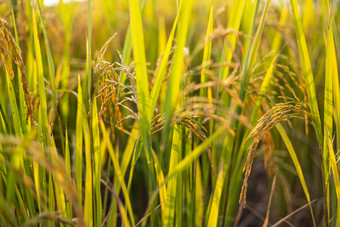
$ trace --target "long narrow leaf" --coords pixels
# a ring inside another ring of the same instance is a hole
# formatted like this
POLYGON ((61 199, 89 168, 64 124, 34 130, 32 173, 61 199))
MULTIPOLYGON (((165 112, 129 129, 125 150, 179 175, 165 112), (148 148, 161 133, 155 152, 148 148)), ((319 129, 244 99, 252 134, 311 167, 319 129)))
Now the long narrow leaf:
POLYGON ((129 0, 130 12, 130 17, 132 29, 132 36, 134 57, 135 63, 136 81, 138 100, 139 105, 138 106, 139 116, 141 121, 141 125, 143 138, 143 143, 146 151, 151 155, 151 131, 150 124, 151 126, 150 105, 149 87, 145 55, 144 40, 142 21, 139 4, 139 0, 129 0))
POLYGON ((320 146, 322 147, 322 132, 321 123, 316 95, 315 88, 314 79, 311 65, 309 56, 306 42, 303 30, 299 12, 297 2, 296 0, 290 0, 292 9, 294 22, 295 26, 296 37, 299 51, 301 64, 304 78, 306 85, 307 92, 310 105, 312 118, 317 136, 318 141, 320 146))

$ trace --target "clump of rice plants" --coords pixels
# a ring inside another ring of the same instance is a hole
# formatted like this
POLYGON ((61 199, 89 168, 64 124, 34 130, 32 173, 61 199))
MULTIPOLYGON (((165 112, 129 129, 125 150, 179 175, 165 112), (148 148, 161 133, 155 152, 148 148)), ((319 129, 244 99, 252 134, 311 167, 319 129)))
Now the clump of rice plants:
POLYGON ((286 226, 340 226, 340 181, 339 174, 340 116, 340 95, 338 65, 340 50, 339 26, 340 6, 337 1, 327 0, 312 1, 208 0, 199 1, 185 0, 116 0, 61 1, 54 5, 38 0, 15 0, 0 3, 0 172, 0 226, 286 226))

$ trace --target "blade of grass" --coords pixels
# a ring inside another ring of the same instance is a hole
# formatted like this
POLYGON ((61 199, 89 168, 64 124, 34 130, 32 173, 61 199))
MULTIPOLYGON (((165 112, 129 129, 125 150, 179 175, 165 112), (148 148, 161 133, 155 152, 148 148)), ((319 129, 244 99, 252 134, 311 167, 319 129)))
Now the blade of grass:
POLYGON ((131 226, 129 221, 128 218, 124 205, 123 205, 118 196, 119 195, 114 194, 116 193, 114 191, 113 194, 117 202, 120 213, 122 217, 122 220, 123 226, 129 227, 131 226))
POLYGON ((195 201, 196 199, 195 221, 195 226, 201 226, 202 221, 203 223, 204 213, 204 205, 203 194, 204 196, 203 190, 202 173, 201 169, 200 164, 201 163, 197 162, 196 171, 196 189, 195 187, 196 192, 196 196, 195 201))
MULTIPOLYGON (((243 14, 243 10, 245 5, 245 0, 241 0, 237 1, 233 1, 232 6, 230 12, 231 13, 229 19, 227 28, 231 28, 234 29, 235 34, 228 34, 224 43, 225 53, 223 57, 222 62, 230 62, 232 59, 234 50, 235 50, 237 36, 236 32, 239 31, 241 20, 243 14)), ((226 80, 228 76, 229 72, 229 67, 227 66, 222 69, 222 75, 221 80, 226 80)))
MULTIPOLYGON (((132 48, 132 40, 131 21, 130 23, 127 30, 124 42, 124 45, 122 55, 123 59, 125 64, 128 65, 130 61, 130 57, 132 48)), ((123 84, 125 84, 126 78, 127 76, 125 72, 121 72, 120 75, 122 85, 123 84)), ((143 9, 145 0, 139 0, 141 8, 140 10, 142 11, 143 9)))
POLYGON ((166 145, 170 128, 170 122, 173 113, 177 104, 179 97, 178 98, 181 82, 183 77, 184 55, 184 48, 186 44, 187 34, 188 34, 189 24, 192 6, 192 0, 187 0, 185 1, 181 1, 181 10, 179 21, 178 30, 176 34, 176 47, 174 55, 173 63, 170 76, 168 83, 168 87, 166 99, 165 112, 166 117, 165 124, 162 135, 162 142, 161 144, 163 151, 166 145))
POLYGON ((329 153, 332 151, 328 151, 328 135, 332 136, 333 130, 333 87, 332 83, 333 77, 333 60, 335 57, 334 42, 333 38, 332 23, 332 17, 329 22, 327 39, 326 54, 325 77, 324 100, 324 118, 323 125, 324 125, 323 151, 322 155, 324 172, 324 180, 326 185, 327 203, 327 208, 329 209, 330 202, 329 199, 330 194, 329 187, 329 178, 330 170, 329 153))
POLYGON ((165 19, 163 15, 159 15, 158 22, 158 56, 160 56, 164 53, 166 46, 167 40, 166 36, 166 32, 165 19))
POLYGON ((79 203, 82 204, 82 163, 83 157, 82 159, 83 149, 83 121, 84 123, 83 116, 84 109, 83 103, 82 88, 80 80, 80 76, 78 76, 78 101, 77 108, 76 129, 76 139, 75 162, 76 182, 79 198, 79 203))
POLYGON ((135 226, 134 214, 132 208, 128 192, 124 181, 119 163, 114 153, 114 150, 111 143, 109 139, 108 133, 105 128, 104 124, 101 120, 100 125, 100 127, 103 134, 103 142, 105 143, 111 158, 114 165, 114 169, 120 184, 122 188, 122 190, 126 203, 127 211, 129 214, 131 221, 131 225, 134 226, 135 226))
POLYGON ((92 58, 91 54, 92 40, 92 0, 88 0, 87 17, 87 55, 86 53, 87 57, 87 81, 88 85, 87 92, 84 93, 85 97, 89 97, 89 100, 92 100, 91 96, 92 96, 91 92, 92 88, 92 58))
MULTIPOLYGON (((17 186, 17 176, 13 170, 9 170, 7 174, 7 180, 6 200, 8 204, 10 204, 14 205, 15 203, 15 196, 14 198, 15 193, 15 189, 17 186)), ((11 158, 11 164, 14 168, 19 169, 20 167, 20 161, 22 153, 22 149, 19 145, 18 147, 14 148, 14 153, 11 158)))
MULTIPOLYGON (((155 152, 153 152, 154 163, 157 179, 157 181, 159 186, 163 184, 164 180, 164 176, 159 162, 157 156, 155 152)), ((161 215, 162 223, 165 223, 165 206, 164 201, 166 201, 167 190, 165 186, 164 186, 160 188, 159 199, 160 199, 160 203, 162 203, 161 208, 161 215)))
MULTIPOLYGON (((207 139, 193 150, 190 154, 185 156, 173 169, 165 178, 163 184, 158 187, 154 192, 149 201, 148 207, 147 208, 144 214, 148 214, 150 210, 150 206, 154 201, 159 192, 160 188, 161 188, 169 182, 174 177, 181 173, 184 169, 188 167, 207 149, 214 140, 216 140, 219 135, 226 130, 226 126, 222 125, 207 139)), ((144 218, 143 223, 146 223, 147 219, 148 218, 144 218)))
POLYGON ((305 181, 302 169, 299 161, 298 160, 296 153, 289 138, 288 137, 284 129, 281 124, 277 124, 276 127, 276 128, 280 134, 280 135, 284 142, 291 158, 292 158, 293 163, 296 170, 302 186, 304 192, 309 205, 310 210, 312 219, 313 221, 313 225, 316 226, 315 220, 312 207, 311 204, 310 195, 308 190, 307 185, 305 181))
MULTIPOLYGON (((174 222, 175 211, 176 191, 177 178, 175 177, 170 180, 169 181, 166 188, 166 196, 164 212, 165 214, 165 219, 164 226, 169 227, 169 226, 173 226, 174 222)), ((180 126, 176 124, 174 127, 173 138, 171 150, 169 169, 169 174, 171 174, 173 170, 177 165, 179 160, 179 149, 181 149, 181 145, 180 140, 181 142, 180 133, 180 126)))
MULTIPOLYGON (((71 163, 70 154, 68 138, 68 132, 66 128, 65 133, 65 164, 67 176, 71 179, 71 163)), ((72 217, 72 205, 71 201, 67 201, 66 204, 66 208, 67 216, 70 220, 72 217)))
POLYGON ((150 111, 151 115, 152 116, 155 109, 156 105, 159 95, 161 87, 165 74, 166 69, 168 62, 174 36, 176 29, 181 9, 181 3, 175 19, 175 20, 168 39, 162 58, 155 77, 155 82, 150 95, 151 103, 151 107, 150 111))
POLYGON ((316 12, 314 10, 314 5, 313 0, 306 0, 304 1, 303 10, 303 15, 304 15, 302 19, 302 23, 304 30, 304 32, 308 32, 308 29, 310 29, 314 27, 315 23, 315 16, 314 16, 316 12))
MULTIPOLYGON (((242 72, 242 76, 240 92, 239 96, 241 100, 244 100, 250 76, 251 75, 250 70, 252 70, 255 64, 256 59, 260 44, 264 26, 265 19, 268 11, 271 0, 268 0, 266 4, 265 8, 262 14, 259 26, 257 29, 254 40, 252 43, 251 48, 249 54, 249 58, 246 57, 244 62, 243 65, 242 72)), ((240 114, 240 107, 239 105, 237 113, 240 114)), ((256 15, 258 13, 255 13, 255 17, 256 15)))
MULTIPOLYGON (((334 110, 335 116, 336 134, 337 150, 339 150, 340 148, 340 96, 339 79, 337 63, 336 53, 334 53, 333 64, 333 90, 334 106, 335 112, 334 110)), ((340 40, 338 35, 337 32, 335 24, 333 19, 333 23, 332 23, 334 39, 337 49, 336 48, 339 57, 340 55, 340 40)))
POLYGON ((41 126, 43 131, 44 141, 45 146, 50 146, 51 143, 49 134, 48 124, 49 122, 47 114, 47 105, 45 88, 44 77, 44 72, 42 59, 40 45, 37 27, 36 16, 35 17, 34 7, 32 7, 32 16, 33 30, 34 40, 35 54, 37 65, 38 81, 40 104, 41 115, 42 121, 40 122, 44 123, 41 126))
MULTIPOLYGON (((132 181, 132 176, 134 169, 134 160, 132 159, 134 150, 137 145, 136 146, 136 141, 137 143, 140 132, 140 122, 136 121, 131 132, 131 134, 127 142, 127 144, 124 151, 121 162, 121 168, 122 176, 125 176, 128 166, 131 160, 131 168, 129 169, 130 173, 131 179, 129 177, 129 182, 132 181)), ((113 202, 112 200, 111 207, 112 211, 108 219, 108 225, 112 226, 116 226, 117 216, 116 217, 117 207, 117 203, 115 199, 113 202)), ((116 177, 114 181, 114 186, 113 188, 116 194, 119 194, 121 187, 118 178, 116 177)), ((128 186, 128 190, 129 192, 129 188, 128 186)))
MULTIPOLYGON (((58 8, 60 13, 58 14, 60 15, 62 20, 61 20, 65 29, 65 42, 62 62, 61 83, 61 88, 63 89, 67 89, 69 88, 69 84, 70 62, 70 49, 72 32, 73 22, 73 16, 75 7, 73 1, 69 3, 64 4, 62 0, 61 2, 60 0, 58 8), (67 11, 69 13, 63 13, 67 11)), ((60 102, 61 103, 62 115, 64 120, 67 124, 68 115, 69 111, 69 99, 68 94, 64 93, 62 98, 60 102)))
POLYGON ((94 182, 93 180, 94 185, 93 189, 95 197, 95 213, 96 215, 94 225, 97 226, 101 226, 102 214, 102 202, 100 186, 101 182, 101 151, 100 147, 99 128, 96 97, 94 98, 93 105, 93 109, 92 114, 93 112, 92 125, 93 144, 94 160, 94 182))
POLYGON ((306 42, 305 38, 298 8, 297 1, 295 0, 290 0, 292 9, 295 28, 296 36, 300 57, 301 64, 306 87, 311 110, 311 114, 313 122, 317 137, 320 147, 322 147, 322 133, 321 122, 319 112, 318 105, 316 97, 315 87, 312 69, 309 56, 306 42))
MULTIPOLYGON (((60 211, 62 216, 66 216, 67 214, 65 199, 65 195, 62 188, 61 187, 57 182, 56 177, 57 176, 53 175, 54 189, 54 193, 55 199, 57 203, 58 211, 60 211)), ((53 136, 52 138, 52 143, 51 158, 52 162, 54 162, 59 158, 58 155, 56 148, 55 142, 53 136)), ((55 209, 51 211, 54 212, 55 209)))
POLYGON ((45 44, 47 58, 49 73, 50 82, 52 90, 54 100, 56 100, 58 99, 56 87, 55 78, 55 68, 54 66, 52 54, 50 48, 47 32, 40 4, 39 0, 36 0, 37 3, 40 20, 43 33, 45 44))
POLYGON ((17 220, 15 216, 12 211, 12 210, 9 206, 9 205, 5 200, 2 193, 0 193, 0 205, 2 216, 10 225, 15 227, 19 226, 17 222, 17 220))
POLYGON ((206 226, 217 226, 217 224, 219 212, 220 199, 222 192, 224 183, 223 172, 224 172, 222 167, 226 165, 223 165, 223 161, 222 159, 221 167, 216 180, 215 187, 212 199, 211 200, 211 205, 209 205, 210 209, 209 210, 208 225, 206 226))
POLYGON ((340 201, 340 182, 339 173, 337 165, 337 162, 335 158, 334 151, 332 143, 332 141, 328 138, 327 142, 330 160, 331 165, 333 174, 334 181, 336 194, 337 200, 336 220, 335 220, 337 224, 339 224, 340 210, 340 205, 339 207, 340 201))
POLYGON ((149 153, 149 156, 151 156, 151 131, 150 124, 151 126, 150 105, 149 86, 148 79, 146 63, 145 55, 144 40, 142 20, 139 4, 139 0, 129 0, 130 13, 130 17, 132 32, 132 36, 134 57, 135 63, 136 81, 138 101, 138 110, 141 123, 142 134, 143 138, 143 142, 145 151, 149 153))
MULTIPOLYGON (((27 108, 25 100, 25 96, 22 81, 22 76, 21 71, 19 67, 17 67, 18 80, 19 92, 19 96, 20 100, 19 104, 20 116, 22 130, 23 134, 26 134, 27 132, 27 127, 29 128, 30 121, 27 121, 27 125, 26 122, 26 116, 27 108)), ((19 47, 19 40, 18 36, 16 23, 14 13, 14 11, 12 11, 13 26, 14 28, 16 45, 19 47)))
POLYGON ((91 138, 89 126, 84 117, 83 120, 84 139, 85 149, 85 189, 84 210, 84 219, 87 226, 93 226, 93 177, 91 151, 91 138))
MULTIPOLYGON (((211 4, 207 29, 205 40, 205 45, 203 55, 203 59, 202 63, 203 67, 201 71, 201 83, 205 83, 207 81, 206 76, 206 72, 209 68, 209 67, 204 65, 210 61, 211 55, 212 41, 210 37, 210 36, 212 33, 213 29, 214 9, 213 4, 211 4)), ((201 88, 200 91, 200 96, 205 97, 206 97, 207 89, 205 88, 201 88)), ((240 1, 235 1, 238 2, 240 1)))
MULTIPOLYGON (((14 127, 14 131, 16 135, 22 135, 22 130, 20 116, 16 99, 14 91, 14 89, 12 81, 10 77, 10 72, 7 70, 11 70, 13 69, 8 69, 8 67, 5 67, 6 75, 7 86, 12 112, 13 123, 14 127)), ((4 61, 5 63, 5 58, 4 61)))
MULTIPOLYGON (((218 213, 220 205, 218 204, 221 200, 222 189, 218 189, 216 185, 224 185, 224 180, 227 178, 227 189, 225 195, 226 198, 229 193, 229 188, 231 176, 232 172, 231 171, 233 163, 235 148, 235 141, 234 135, 228 134, 225 139, 224 144, 223 150, 223 154, 220 160, 221 170, 222 168, 221 176, 217 176, 217 179, 222 182, 217 181, 215 187, 215 193, 213 197, 211 197, 210 202, 214 207, 210 207, 209 216, 213 215, 208 222, 213 223, 217 223, 217 216, 211 213, 211 210, 218 213), (214 199, 216 202, 212 203, 214 199), (227 173, 229 176, 227 177, 227 173)), ((252 42, 249 41, 245 58, 243 62, 241 80, 241 87, 239 93, 239 98, 243 101, 245 97, 246 92, 250 75, 249 71, 251 68, 251 64, 252 58, 256 57, 255 49, 258 48, 259 43, 262 35, 264 20, 267 12, 267 8, 269 7, 270 1, 267 1, 266 7, 262 15, 260 23, 255 36, 255 40, 252 42)), ((257 0, 255 4, 255 10, 250 33, 252 37, 255 30, 255 22, 257 15, 259 7, 259 0, 257 0)), ((222 199, 224 206, 223 222, 224 222, 228 206, 233 206, 233 210, 235 207, 234 203, 231 205, 227 203, 232 203, 231 200, 226 199, 222 199)), ((236 120, 231 122, 231 129, 238 129, 238 120, 236 120)), ((236 114, 239 115, 241 114, 242 110, 241 106, 238 105, 236 108, 236 114)), ((232 185, 231 187, 236 187, 236 185, 232 185)), ((224 97, 221 98, 224 99, 224 97)), ((221 224, 224 225, 224 223, 221 224)))

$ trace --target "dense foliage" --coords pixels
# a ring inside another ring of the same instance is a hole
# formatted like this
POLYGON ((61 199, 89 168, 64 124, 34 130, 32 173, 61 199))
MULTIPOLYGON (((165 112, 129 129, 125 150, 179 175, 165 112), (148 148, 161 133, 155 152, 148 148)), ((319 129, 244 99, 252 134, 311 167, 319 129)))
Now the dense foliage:
POLYGON ((340 94, 337 57, 340 53, 339 21, 340 5, 330 0, 273 1, 247 0, 184 0, 89 0, 85 2, 60 2, 54 6, 45 6, 42 0, 14 0, 0 2, 0 226, 7 226, 139 226, 321 226, 340 226, 340 180, 338 167, 340 143, 340 94))

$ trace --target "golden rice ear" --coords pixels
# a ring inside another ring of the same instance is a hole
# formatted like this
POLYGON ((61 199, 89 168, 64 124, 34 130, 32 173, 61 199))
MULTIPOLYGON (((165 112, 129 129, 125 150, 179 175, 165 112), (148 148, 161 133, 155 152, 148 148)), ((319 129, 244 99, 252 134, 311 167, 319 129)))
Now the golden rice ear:
POLYGON ((257 124, 254 129, 253 129, 244 143, 246 143, 251 137, 253 141, 251 145, 248 149, 249 153, 243 170, 244 174, 244 179, 242 187, 239 202, 243 199, 246 201, 247 182, 251 172, 251 169, 257 147, 260 142, 271 129, 278 124, 282 122, 288 122, 293 118, 297 118, 304 119, 303 116, 306 115, 310 116, 306 110, 304 104, 299 103, 291 101, 286 103, 278 103, 268 111, 259 119, 257 124))
POLYGON ((28 85, 25 66, 22 57, 21 51, 12 35, 6 27, 8 22, 0 18, 0 59, 4 62, 5 66, 11 73, 11 79, 13 79, 14 75, 11 61, 13 61, 21 71, 21 81, 24 93, 25 101, 27 106, 26 119, 26 124, 30 118, 31 127, 35 127, 34 120, 34 116, 32 104, 32 101, 29 90, 28 85))
POLYGON ((274 154, 274 149, 275 147, 274 142, 272 136, 270 132, 269 132, 264 136, 263 141, 265 146, 264 155, 264 164, 265 168, 267 171, 269 176, 271 176, 275 175, 275 171, 274 154))

